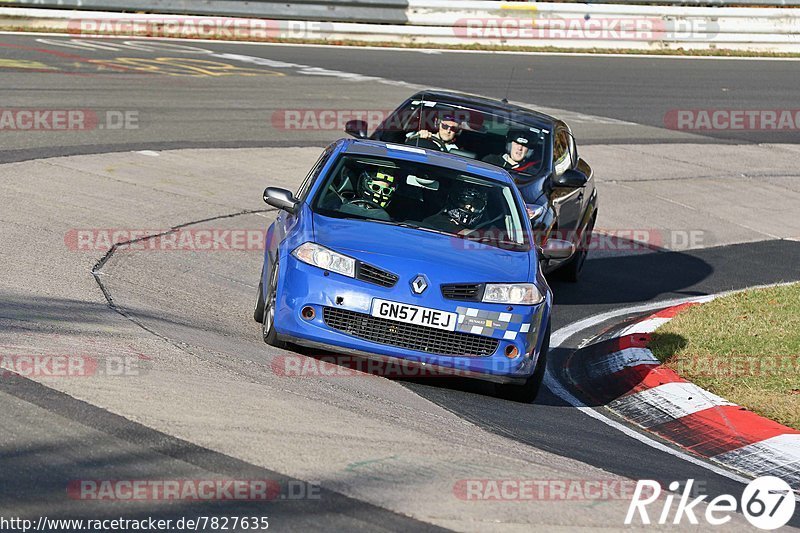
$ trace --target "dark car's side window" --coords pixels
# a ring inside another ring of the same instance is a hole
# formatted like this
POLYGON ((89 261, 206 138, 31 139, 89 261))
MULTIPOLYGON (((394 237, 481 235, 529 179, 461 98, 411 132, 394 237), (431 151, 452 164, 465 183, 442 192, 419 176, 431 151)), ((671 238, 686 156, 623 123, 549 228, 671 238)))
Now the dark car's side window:
POLYGON ((556 132, 554 139, 554 146, 553 155, 554 165, 553 167, 556 175, 561 175, 567 170, 572 167, 572 159, 570 151, 570 143, 569 136, 565 129, 559 128, 556 132))
POLYGON ((295 195, 296 198, 303 201, 324 167, 333 150, 333 144, 326 148, 301 184, 295 195))

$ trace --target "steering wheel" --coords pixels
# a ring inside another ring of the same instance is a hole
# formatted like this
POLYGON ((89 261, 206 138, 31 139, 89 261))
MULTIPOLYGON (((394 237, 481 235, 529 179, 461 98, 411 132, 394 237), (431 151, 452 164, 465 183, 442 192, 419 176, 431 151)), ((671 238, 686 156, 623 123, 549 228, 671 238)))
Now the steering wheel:
POLYGON ((432 149, 440 151, 447 151, 445 142, 437 137, 431 136, 425 139, 421 138, 417 133, 416 135, 409 138, 406 144, 422 148, 432 149))
POLYGON ((349 177, 344 177, 341 182, 338 186, 334 186, 334 190, 337 194, 342 195, 346 190, 349 184, 351 183, 349 177))
POLYGON ((427 139, 427 140, 431 141, 433 144, 437 145, 438 148, 443 151, 446 151, 446 142, 437 137, 433 136, 432 136, 427 139))
POLYGON ((366 209, 377 209, 384 210, 384 208, 375 202, 365 199, 359 198, 353 200, 349 202, 349 204, 366 209))
POLYGON ((480 224, 475 227, 465 231, 464 235, 468 236, 495 223, 496 222, 501 220, 505 215, 501 214, 496 217, 490 220, 484 222, 480 224))

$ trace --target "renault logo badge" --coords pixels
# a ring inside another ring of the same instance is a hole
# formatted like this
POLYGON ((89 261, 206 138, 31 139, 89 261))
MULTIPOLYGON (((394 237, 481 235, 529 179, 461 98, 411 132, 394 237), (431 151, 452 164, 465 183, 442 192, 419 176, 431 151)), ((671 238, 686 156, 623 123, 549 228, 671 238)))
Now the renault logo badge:
POLYGON ((428 281, 426 280, 425 276, 420 274, 412 281, 411 286, 414 293, 419 295, 423 293, 427 289, 428 285, 428 281))

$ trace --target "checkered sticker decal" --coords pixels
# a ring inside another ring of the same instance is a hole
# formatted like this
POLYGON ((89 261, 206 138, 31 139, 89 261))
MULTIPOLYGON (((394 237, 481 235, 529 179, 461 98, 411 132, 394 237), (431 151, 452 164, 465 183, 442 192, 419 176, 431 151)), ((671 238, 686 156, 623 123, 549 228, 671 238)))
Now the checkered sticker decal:
POLYGON ((457 306, 458 320, 457 331, 507 340, 515 340, 520 333, 527 334, 530 330, 531 315, 526 315, 515 313, 489 311, 473 308, 457 306))

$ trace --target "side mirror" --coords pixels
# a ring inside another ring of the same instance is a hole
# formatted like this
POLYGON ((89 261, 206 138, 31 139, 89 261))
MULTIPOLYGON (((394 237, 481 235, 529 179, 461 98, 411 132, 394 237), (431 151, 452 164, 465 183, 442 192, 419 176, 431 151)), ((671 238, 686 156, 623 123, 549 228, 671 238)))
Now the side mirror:
POLYGON ((295 199, 292 192, 285 189, 273 187, 267 187, 264 192, 263 199, 269 205, 285 211, 291 214, 295 214, 299 205, 299 201, 295 199))
POLYGON ((345 132, 350 135, 357 138, 362 139, 366 139, 367 137, 368 123, 362 120, 351 120, 346 123, 345 128, 345 132))
POLYGON ((542 249, 542 256, 548 260, 565 260, 571 257, 575 251, 575 245, 569 241, 558 239, 549 239, 542 249))
POLYGON ((589 178, 584 173, 574 169, 569 169, 559 176, 554 176, 552 181, 554 185, 560 187, 579 188, 585 186, 589 178))

